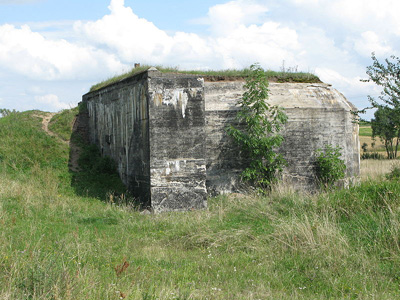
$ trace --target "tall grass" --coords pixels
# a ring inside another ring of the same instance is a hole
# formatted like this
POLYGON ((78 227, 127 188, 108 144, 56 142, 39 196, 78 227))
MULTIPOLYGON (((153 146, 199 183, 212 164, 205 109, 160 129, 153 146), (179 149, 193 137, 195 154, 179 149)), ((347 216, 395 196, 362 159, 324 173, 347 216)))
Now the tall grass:
POLYGON ((144 214, 128 205, 116 205, 111 196, 107 202, 80 194, 71 186, 72 177, 67 168, 68 148, 64 143, 43 133, 40 127, 40 120, 31 113, 23 113, 12 119, 0 118, 1 156, 0 179, 0 299, 395 299, 399 299, 400 269, 400 184, 396 181, 368 179, 349 189, 306 195, 278 187, 269 196, 235 195, 210 198, 208 210, 156 215, 144 214), (20 149, 13 155, 13 146, 9 143, 19 141, 20 149), (61 158, 64 164, 53 163, 61 158), (41 155, 34 154, 32 149, 38 150, 41 155))
POLYGON ((398 165, 400 162, 399 160, 389 160, 385 159, 381 160, 373 159, 365 159, 361 160, 361 179, 364 180, 370 179, 375 180, 382 180, 386 174, 388 174, 391 170, 394 165, 398 165))

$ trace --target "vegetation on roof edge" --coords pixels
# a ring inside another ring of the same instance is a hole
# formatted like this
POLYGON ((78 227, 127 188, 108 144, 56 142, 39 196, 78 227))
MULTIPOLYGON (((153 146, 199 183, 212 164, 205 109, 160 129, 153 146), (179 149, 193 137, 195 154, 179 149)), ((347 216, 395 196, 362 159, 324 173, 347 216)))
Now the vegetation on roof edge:
MULTIPOLYGON (((245 78, 248 76, 250 69, 246 68, 240 70, 236 69, 218 70, 211 70, 207 71, 201 70, 180 70, 176 67, 170 67, 156 66, 157 70, 163 73, 171 73, 188 74, 199 75, 209 78, 218 77, 230 79, 240 79, 245 78)), ((308 72, 299 72, 290 68, 282 71, 276 71, 268 70, 265 72, 268 80, 274 82, 287 82, 310 83, 317 83, 321 81, 316 75, 308 72)), ((120 75, 115 76, 94 85, 90 88, 90 92, 95 91, 140 73, 149 69, 151 66, 146 65, 131 69, 130 71, 120 75)))

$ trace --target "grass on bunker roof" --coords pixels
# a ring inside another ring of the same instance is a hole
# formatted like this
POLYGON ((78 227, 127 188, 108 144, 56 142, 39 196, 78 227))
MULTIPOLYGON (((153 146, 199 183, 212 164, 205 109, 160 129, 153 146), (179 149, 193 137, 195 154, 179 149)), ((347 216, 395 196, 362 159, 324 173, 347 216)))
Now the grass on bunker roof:
MULTIPOLYGON (((206 80, 216 81, 225 80, 236 80, 245 79, 251 70, 249 68, 239 69, 215 70, 201 71, 203 70, 180 70, 175 67, 170 67, 156 66, 157 70, 163 73, 169 73, 190 74, 202 76, 206 78, 206 80)), ((321 82, 317 76, 311 73, 293 71, 290 69, 287 71, 276 72, 278 71, 267 70, 266 73, 268 80, 274 82, 291 82, 314 83, 321 82)), ((152 66, 145 65, 133 69, 123 74, 112 77, 92 86, 89 91, 92 92, 140 73, 147 70, 152 66)))

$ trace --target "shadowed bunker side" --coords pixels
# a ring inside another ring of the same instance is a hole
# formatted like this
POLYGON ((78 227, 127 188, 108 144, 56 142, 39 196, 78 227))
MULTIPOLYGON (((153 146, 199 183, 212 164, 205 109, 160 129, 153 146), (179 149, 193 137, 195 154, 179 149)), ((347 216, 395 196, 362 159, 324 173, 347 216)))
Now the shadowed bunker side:
MULTIPOLYGON (((148 70, 84 95, 83 102, 87 107, 86 116, 90 142, 97 144, 103 154, 111 157, 118 163, 118 171, 122 179, 134 196, 157 212, 179 210, 201 209, 207 206, 206 198, 208 193, 230 192, 239 189, 239 176, 243 167, 243 160, 239 156, 239 151, 225 131, 227 125, 235 121, 236 109, 235 104, 243 93, 243 81, 206 81, 198 75, 167 73, 162 73, 153 67, 148 70)), ((358 125, 352 122, 351 111, 355 109, 343 96, 329 85, 321 83, 270 83, 270 102, 284 108, 289 118, 283 133, 285 140, 280 150, 289 164, 284 172, 284 179, 293 184, 295 188, 310 189, 315 188, 314 156, 315 150, 329 144, 340 146, 347 168, 348 179, 359 175, 359 158, 358 125)))

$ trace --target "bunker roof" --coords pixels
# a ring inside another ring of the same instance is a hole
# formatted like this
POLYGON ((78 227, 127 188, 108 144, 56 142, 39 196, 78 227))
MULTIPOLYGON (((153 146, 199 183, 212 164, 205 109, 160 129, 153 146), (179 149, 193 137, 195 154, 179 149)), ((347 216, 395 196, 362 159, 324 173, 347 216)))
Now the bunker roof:
MULTIPOLYGON (((173 68, 144 66, 134 68, 130 71, 113 77, 94 85, 90 89, 90 93, 116 83, 131 77, 133 77, 150 70, 156 70, 162 73, 170 73, 180 75, 196 75, 204 78, 205 81, 213 82, 218 81, 244 81, 248 76, 251 69, 247 68, 239 70, 233 69, 215 71, 213 70, 206 71, 196 70, 180 70, 177 68, 173 68)), ((269 70, 265 72, 268 81, 281 83, 285 82, 306 83, 321 83, 322 81, 315 75, 311 73, 293 71, 290 68, 289 70, 278 72, 269 70)))

